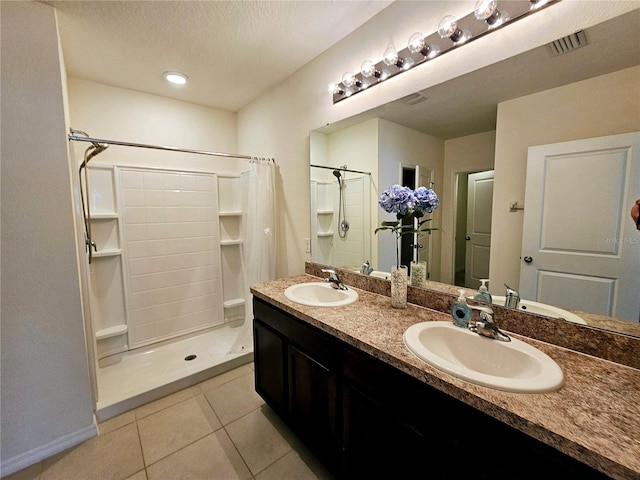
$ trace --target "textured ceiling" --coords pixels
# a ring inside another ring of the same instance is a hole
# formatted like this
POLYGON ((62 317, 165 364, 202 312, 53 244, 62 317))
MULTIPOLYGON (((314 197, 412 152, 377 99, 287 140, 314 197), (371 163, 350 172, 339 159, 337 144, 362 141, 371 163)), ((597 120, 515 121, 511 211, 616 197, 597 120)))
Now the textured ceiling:
POLYGON ((273 87, 384 9, 392 1, 94 1, 51 1, 41 2, 57 8, 63 52, 68 75, 116 86, 155 94, 231 111, 237 111, 273 87), (168 85, 162 77, 163 71, 176 70, 190 76, 189 89, 168 85))

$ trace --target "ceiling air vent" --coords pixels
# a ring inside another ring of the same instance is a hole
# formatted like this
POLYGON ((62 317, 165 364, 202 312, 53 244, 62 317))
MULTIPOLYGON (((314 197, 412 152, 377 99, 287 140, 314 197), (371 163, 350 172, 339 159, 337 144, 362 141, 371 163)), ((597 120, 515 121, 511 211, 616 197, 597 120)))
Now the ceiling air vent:
POLYGON ((552 42, 548 44, 549 47, 553 55, 556 56, 567 53, 581 47, 587 45, 587 42, 584 30, 580 30, 570 35, 563 37, 552 42))
POLYGON ((406 104, 407 105, 415 105, 424 101, 428 98, 427 96, 420 92, 416 92, 416 93, 411 94, 401 99, 402 103, 406 104))

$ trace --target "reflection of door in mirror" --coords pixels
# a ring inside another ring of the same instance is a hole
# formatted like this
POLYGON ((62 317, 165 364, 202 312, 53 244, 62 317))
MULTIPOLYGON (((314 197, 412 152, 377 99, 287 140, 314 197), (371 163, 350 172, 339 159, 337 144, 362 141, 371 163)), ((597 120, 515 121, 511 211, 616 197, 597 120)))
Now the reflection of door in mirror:
POLYGON ((489 270, 494 170, 479 172, 469 173, 465 172, 456 174, 456 198, 455 223, 456 233, 454 239, 455 265, 455 285, 476 289, 480 286, 480 279, 489 278, 489 270))
MULTIPOLYGON (((401 243, 401 264, 409 266, 409 274, 411 261, 424 261, 427 266, 426 275, 427 279, 431 278, 430 270, 432 254, 431 235, 427 233, 420 235, 416 234, 403 236, 401 243)), ((423 186, 432 189, 434 185, 433 180, 434 173, 432 169, 418 165, 404 165, 400 165, 401 171, 400 183, 404 186, 414 189, 423 186)), ((422 220, 433 219, 433 213, 425 214, 422 220)), ((430 222, 422 226, 425 228, 437 228, 430 222)), ((418 226, 417 220, 414 220, 414 229, 418 226)))
POLYGON ((489 279, 489 273, 492 212, 494 173, 492 169, 491 171, 475 173, 468 176, 467 217, 465 259, 465 287, 476 289, 480 286, 480 279, 489 279))
POLYGON ((571 309, 638 321, 640 312, 640 234, 628 217, 630 207, 640 195, 640 132, 631 133, 531 147, 528 155, 520 286, 520 293, 523 298, 571 309))

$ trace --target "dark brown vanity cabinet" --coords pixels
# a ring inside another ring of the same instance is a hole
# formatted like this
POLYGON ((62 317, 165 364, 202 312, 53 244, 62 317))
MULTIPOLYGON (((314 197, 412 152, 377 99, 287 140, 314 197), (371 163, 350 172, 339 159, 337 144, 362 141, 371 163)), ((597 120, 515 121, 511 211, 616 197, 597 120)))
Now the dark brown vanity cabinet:
POLYGON ((540 479, 545 478, 582 479, 600 479, 608 477, 546 445, 383 362, 254 297, 254 349, 256 390, 337 478, 412 479, 540 479))
POLYGON ((339 404, 338 379, 337 371, 340 367, 340 347, 332 338, 304 324, 290 316, 258 300, 254 300, 254 353, 256 390, 327 467, 334 473, 339 471, 341 460, 339 404))

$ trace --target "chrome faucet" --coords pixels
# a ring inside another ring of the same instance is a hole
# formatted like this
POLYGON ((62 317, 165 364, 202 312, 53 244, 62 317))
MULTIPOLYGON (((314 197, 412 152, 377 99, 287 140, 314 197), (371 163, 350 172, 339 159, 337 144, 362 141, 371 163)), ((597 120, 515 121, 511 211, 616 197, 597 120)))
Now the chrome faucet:
POLYGON ((493 320, 493 311, 490 307, 470 305, 469 308, 480 311, 480 320, 476 321, 470 321, 468 329, 473 332, 486 337, 505 342, 510 342, 512 338, 500 331, 497 325, 493 320))
POLYGON ((369 275, 372 273, 373 269, 371 266, 369 261, 368 260, 364 262, 361 268, 360 273, 365 275, 369 275))
POLYGON ((325 282, 331 283, 334 288, 341 290, 347 290, 347 288, 341 281, 340 277, 334 269, 322 269, 321 271, 330 275, 326 278, 325 277, 325 282))
POLYGON ((505 307, 508 308, 517 309, 519 305, 520 299, 519 292, 515 290, 510 287, 505 283, 506 290, 505 307))

